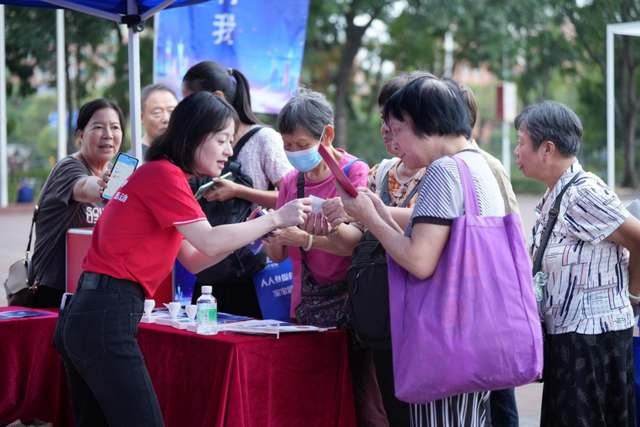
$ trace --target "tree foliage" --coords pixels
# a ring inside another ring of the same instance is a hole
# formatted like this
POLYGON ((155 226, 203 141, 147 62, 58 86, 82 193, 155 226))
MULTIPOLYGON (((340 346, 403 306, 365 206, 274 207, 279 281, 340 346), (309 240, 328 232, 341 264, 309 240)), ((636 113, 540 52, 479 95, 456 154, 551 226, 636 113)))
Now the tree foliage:
MULTIPOLYGON (((422 69, 441 76, 446 72, 444 38, 449 31, 455 41, 452 57, 453 68, 459 71, 477 67, 491 71, 497 78, 488 85, 472 86, 477 96, 480 115, 478 125, 480 142, 486 147, 499 146, 499 130, 495 116, 495 86, 503 79, 517 82, 520 107, 547 99, 564 102, 576 111, 582 119, 585 130, 581 159, 601 173, 605 160, 606 119, 605 56, 606 24, 640 20, 640 7, 637 0, 341 0, 332 1, 311 0, 304 60, 301 81, 326 94, 334 104, 336 116, 336 144, 375 163, 386 154, 379 135, 380 121, 376 100, 379 89, 392 72, 422 69)), ((68 71, 68 110, 76 108, 89 98, 104 95, 112 97, 126 112, 128 108, 126 29, 104 20, 73 12, 65 12, 68 71), (105 64, 112 65, 115 75, 114 85, 98 89, 96 85, 105 64)), ((6 7, 7 67, 9 71, 9 92, 15 99, 33 95, 33 67, 41 69, 40 78, 55 80, 55 14, 52 10, 6 7)), ((637 185, 635 156, 638 106, 640 99, 637 68, 640 63, 639 42, 627 37, 616 37, 616 134, 622 148, 623 185, 637 185)), ((142 86, 151 82, 152 38, 141 37, 142 86)), ((19 130, 20 114, 9 114, 10 129, 19 130)), ((47 132, 39 136, 47 140, 47 132)))

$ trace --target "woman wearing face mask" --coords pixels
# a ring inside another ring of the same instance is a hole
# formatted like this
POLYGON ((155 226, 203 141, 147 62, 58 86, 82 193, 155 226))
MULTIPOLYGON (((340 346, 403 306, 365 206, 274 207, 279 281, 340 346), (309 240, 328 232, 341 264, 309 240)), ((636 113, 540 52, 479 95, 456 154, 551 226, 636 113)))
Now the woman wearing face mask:
MULTIPOLYGON (((354 388, 358 425, 383 426, 387 424, 376 380, 370 351, 358 346, 355 334, 346 315, 346 281, 347 271, 351 263, 350 253, 334 246, 328 236, 345 232, 339 226, 331 229, 325 216, 320 212, 311 214, 303 228, 293 227, 276 230, 273 237, 265 239, 265 246, 268 256, 277 263, 289 256, 293 266, 292 317, 296 317, 299 323, 328 327, 337 327, 346 330, 350 346, 350 362, 354 388)), ((278 128, 282 135, 287 157, 295 169, 283 178, 277 205, 279 207, 296 198, 314 196, 324 199, 338 196, 332 173, 318 152, 319 145, 323 144, 356 188, 366 185, 369 168, 367 164, 342 150, 331 146, 334 136, 333 111, 323 94, 302 88, 283 108, 278 117, 278 128)))

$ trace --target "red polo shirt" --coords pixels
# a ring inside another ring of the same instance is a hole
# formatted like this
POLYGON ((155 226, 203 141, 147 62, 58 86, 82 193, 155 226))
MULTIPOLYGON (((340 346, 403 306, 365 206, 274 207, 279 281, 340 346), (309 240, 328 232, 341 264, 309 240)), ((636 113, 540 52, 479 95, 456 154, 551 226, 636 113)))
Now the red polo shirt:
POLYGON ((122 186, 105 208, 94 230, 89 250, 83 262, 83 271, 110 275, 116 278, 130 280, 141 284, 146 296, 152 296, 161 282, 171 271, 182 241, 182 236, 174 226, 199 221, 206 221, 206 217, 201 208, 194 198, 184 172, 167 160, 160 160, 147 163, 137 169, 122 186))

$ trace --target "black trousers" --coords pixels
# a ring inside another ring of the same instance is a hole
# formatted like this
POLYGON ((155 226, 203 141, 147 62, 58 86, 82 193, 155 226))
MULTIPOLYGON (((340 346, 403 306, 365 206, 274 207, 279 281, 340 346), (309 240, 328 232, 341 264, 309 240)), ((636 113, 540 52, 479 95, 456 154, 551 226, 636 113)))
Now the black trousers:
POLYGON ((410 404, 397 399, 395 395, 395 389, 393 371, 392 350, 372 350, 378 384, 382 398, 388 422, 390 427, 406 427, 410 426, 410 404))
POLYGON ((144 294, 140 284, 94 273, 84 273, 80 278, 78 288, 74 296, 60 312, 54 338, 54 346, 62 357, 68 376, 72 405, 76 426, 164 426, 159 404, 135 337, 143 311, 144 294))
POLYGON ((514 387, 508 389, 491 391, 489 400, 490 406, 490 415, 492 427, 519 427, 519 417, 514 387))

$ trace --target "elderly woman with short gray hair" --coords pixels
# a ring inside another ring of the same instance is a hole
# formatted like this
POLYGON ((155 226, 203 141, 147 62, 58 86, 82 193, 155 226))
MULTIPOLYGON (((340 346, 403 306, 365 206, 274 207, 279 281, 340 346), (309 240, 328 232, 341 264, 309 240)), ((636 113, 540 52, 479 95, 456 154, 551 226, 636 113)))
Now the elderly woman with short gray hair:
MULTIPOLYGON (((351 254, 335 246, 327 236, 345 233, 345 227, 337 226, 331 230, 327 219, 320 210, 310 214, 303 228, 292 227, 275 231, 273 237, 265 238, 265 248, 269 257, 276 262, 282 262, 288 255, 293 265, 292 317, 296 317, 299 323, 327 327, 337 327, 346 331, 350 349, 350 362, 354 388, 358 425, 387 425, 376 380, 371 353, 358 344, 353 328, 346 312, 346 283, 347 271, 351 263, 351 254)), ((323 199, 338 197, 331 171, 318 152, 319 144, 323 145, 356 188, 366 186, 369 166, 343 150, 333 147, 334 131, 334 113, 324 95, 301 87, 297 93, 282 109, 278 117, 278 127, 284 142, 285 154, 295 169, 286 175, 282 181, 277 202, 277 208, 296 198, 313 196, 323 199)))
POLYGON ((597 176, 583 170, 577 158, 582 136, 582 125, 574 112, 564 105, 554 102, 545 102, 525 108, 516 118, 515 125, 518 132, 518 145, 515 150, 516 162, 525 176, 545 183, 549 188, 535 208, 537 217, 528 245, 534 265, 536 294, 545 333, 545 360, 541 426, 635 426, 635 412, 632 337, 634 322, 632 303, 636 305, 640 298, 640 221, 629 214, 616 194, 597 176), (559 205, 555 224, 549 218, 559 205), (545 241, 547 227, 550 232, 546 246, 545 241))

